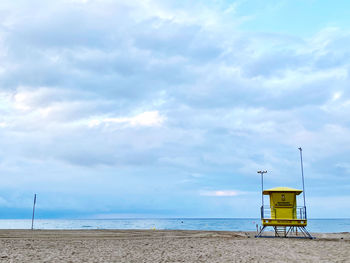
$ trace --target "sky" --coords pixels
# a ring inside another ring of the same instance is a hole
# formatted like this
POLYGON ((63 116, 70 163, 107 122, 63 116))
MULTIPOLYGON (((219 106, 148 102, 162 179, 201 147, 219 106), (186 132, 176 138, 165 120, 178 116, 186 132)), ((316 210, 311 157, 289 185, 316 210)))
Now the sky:
POLYGON ((0 2, 0 218, 30 218, 34 193, 38 194, 36 214, 38 218, 80 218, 171 217, 258 218, 261 201, 261 179, 258 170, 267 170, 264 179, 265 189, 280 186, 302 188, 299 147, 303 147, 306 199, 309 218, 350 218, 350 21, 350 1, 292 0, 205 0, 201 1, 149 0, 49 0, 5 0, 0 2))

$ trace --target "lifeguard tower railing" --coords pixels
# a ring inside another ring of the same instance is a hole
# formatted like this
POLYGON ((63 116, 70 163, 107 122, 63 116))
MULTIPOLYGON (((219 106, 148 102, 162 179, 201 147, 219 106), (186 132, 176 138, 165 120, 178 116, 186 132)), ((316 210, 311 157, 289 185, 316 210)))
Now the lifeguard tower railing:
MULTIPOLYGON (((271 214, 272 213, 276 215, 276 208, 274 208, 270 206, 261 206, 261 219, 272 219, 271 214)), ((292 218, 295 219, 301 219, 306 220, 306 207, 304 206, 299 206, 293 209, 293 214, 296 214, 296 218, 292 218)))
MULTIPOLYGON (((294 208, 293 209, 293 213, 291 214, 295 215, 291 218, 279 218, 278 215, 278 211, 276 208, 269 206, 261 206, 261 219, 264 226, 274 226, 278 225, 283 226, 306 226, 307 224, 306 211, 306 207, 304 206, 298 206, 294 208)), ((277 208, 280 209, 282 208, 277 208)))

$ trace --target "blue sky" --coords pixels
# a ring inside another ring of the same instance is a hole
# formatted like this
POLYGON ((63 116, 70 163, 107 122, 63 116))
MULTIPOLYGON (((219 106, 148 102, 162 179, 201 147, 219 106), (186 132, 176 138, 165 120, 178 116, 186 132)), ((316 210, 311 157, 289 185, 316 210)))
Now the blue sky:
POLYGON ((94 0, 20 1, 0 1, 0 209, 2 218, 30 218, 33 194, 38 193, 37 216, 43 218, 183 217, 259 217, 260 179, 256 170, 267 169, 265 188, 279 186, 301 188, 298 146, 303 146, 308 214, 312 218, 350 217, 350 100, 349 81, 350 33, 348 1, 222 1, 94 0))

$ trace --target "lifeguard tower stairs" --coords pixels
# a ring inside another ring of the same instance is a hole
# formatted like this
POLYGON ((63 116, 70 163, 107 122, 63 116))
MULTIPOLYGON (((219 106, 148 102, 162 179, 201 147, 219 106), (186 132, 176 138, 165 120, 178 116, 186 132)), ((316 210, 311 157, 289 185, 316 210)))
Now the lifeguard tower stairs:
POLYGON ((296 200, 296 196, 304 191, 296 189, 285 187, 278 187, 262 191, 264 195, 269 195, 270 199, 270 206, 261 205, 261 213, 262 227, 260 231, 256 237, 290 237, 307 238, 314 239, 311 235, 306 229, 307 223, 306 210, 306 206, 298 207, 296 200), (274 236, 263 236, 264 231, 268 227, 272 227, 274 232, 274 236))

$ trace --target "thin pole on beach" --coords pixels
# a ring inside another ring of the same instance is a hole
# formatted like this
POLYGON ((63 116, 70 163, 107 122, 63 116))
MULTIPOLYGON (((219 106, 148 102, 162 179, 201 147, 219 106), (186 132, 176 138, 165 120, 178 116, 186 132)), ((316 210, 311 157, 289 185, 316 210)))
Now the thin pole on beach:
POLYGON ((302 150, 302 148, 300 147, 298 148, 300 152, 301 166, 302 181, 303 189, 303 195, 304 203, 305 215, 305 219, 307 219, 306 207, 305 194, 304 178, 303 165, 302 150))
POLYGON ((261 187, 262 191, 262 201, 261 216, 261 220, 264 216, 263 213, 264 205, 263 190, 263 174, 268 172, 266 170, 264 171, 260 171, 262 170, 256 172, 260 174, 261 174, 261 181, 262 189, 261 187))
POLYGON ((33 207, 32 219, 31 230, 33 230, 34 220, 35 210, 36 200, 36 196, 38 195, 34 194, 34 198, 33 207))

